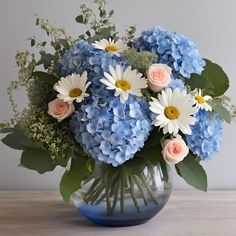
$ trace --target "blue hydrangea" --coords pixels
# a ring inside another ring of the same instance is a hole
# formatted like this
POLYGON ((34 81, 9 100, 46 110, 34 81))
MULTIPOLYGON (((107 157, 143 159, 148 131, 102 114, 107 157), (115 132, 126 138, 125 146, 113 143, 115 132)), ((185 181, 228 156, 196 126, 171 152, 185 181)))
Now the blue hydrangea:
POLYGON ((199 156, 201 160, 207 160, 212 158, 214 154, 216 154, 219 150, 222 137, 223 128, 222 125, 222 121, 218 115, 214 112, 210 113, 204 110, 200 109, 196 115, 197 120, 195 125, 191 126, 192 134, 187 136, 186 137, 187 142, 190 149, 193 153, 199 156))
POLYGON ((75 140, 82 146, 86 154, 98 161, 100 161, 117 166, 122 164, 129 159, 133 158, 134 154, 144 146, 144 143, 149 135, 152 128, 149 113, 148 104, 146 101, 136 97, 130 96, 129 97, 125 104, 121 104, 119 97, 114 98, 105 104, 98 103, 95 97, 92 103, 83 104, 74 114, 71 119, 70 124, 75 136, 75 140))
POLYGON ((178 33, 165 30, 159 27, 154 27, 154 28, 142 32, 140 37, 134 40, 133 46, 141 51, 149 51, 158 54, 158 61, 156 62, 167 64, 176 72, 180 73, 182 75, 187 78, 189 78, 191 73, 195 73, 200 74, 203 69, 205 65, 205 61, 201 57, 198 50, 196 45, 191 41, 184 36, 178 33))
POLYGON ((62 76, 66 76, 73 73, 81 74, 86 70, 88 74, 88 80, 92 82, 88 90, 90 97, 85 99, 83 102, 76 106, 76 110, 70 121, 70 125, 76 141, 80 144, 86 153, 97 161, 101 161, 117 166, 132 158, 136 152, 142 148, 152 128, 151 124, 151 120, 149 116, 149 106, 146 100, 134 97, 130 95, 125 104, 121 104, 119 97, 114 97, 114 91, 107 90, 104 84, 99 81, 109 69, 109 65, 114 67, 118 64, 126 68, 127 64, 122 55, 118 57, 113 54, 95 48, 85 41, 80 41, 65 53, 61 61, 60 71, 62 76))
POLYGON ((100 82, 100 80, 103 76, 105 72, 109 71, 109 65, 113 66, 113 67, 117 64, 124 66, 128 64, 121 58, 123 57, 118 57, 114 54, 105 52, 102 50, 97 49, 87 42, 83 40, 79 40, 73 47, 66 51, 61 60, 60 65, 60 72, 62 76, 66 76, 74 73, 81 74, 86 70, 88 74, 88 80, 92 82, 89 88, 94 96, 97 96, 97 99, 103 99, 111 96, 111 92, 105 89, 105 85, 100 82))
POLYGON ((180 79, 174 79, 172 76, 172 79, 169 85, 167 86, 170 88, 174 90, 174 89, 179 88, 181 92, 182 91, 187 89, 186 88, 182 80, 180 79))

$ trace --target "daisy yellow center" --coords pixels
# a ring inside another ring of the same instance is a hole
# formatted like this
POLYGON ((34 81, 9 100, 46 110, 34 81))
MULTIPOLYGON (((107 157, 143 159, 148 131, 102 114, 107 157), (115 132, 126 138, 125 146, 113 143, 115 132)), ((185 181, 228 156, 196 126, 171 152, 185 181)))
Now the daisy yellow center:
POLYGON ((81 95, 82 93, 81 89, 79 88, 72 88, 74 89, 70 90, 69 95, 71 97, 77 97, 81 95))
POLYGON ((115 85, 117 88, 120 88, 125 91, 130 89, 131 87, 129 83, 125 80, 118 80, 115 85))
POLYGON ((205 103, 205 99, 201 96, 196 96, 195 98, 199 104, 201 104, 205 103))
POLYGON ((178 119, 180 114, 179 109, 174 106, 169 106, 165 108, 164 113, 167 118, 171 120, 178 119))
POLYGON ((108 52, 114 52, 118 51, 118 48, 114 45, 108 45, 107 47, 106 45, 105 51, 108 52))

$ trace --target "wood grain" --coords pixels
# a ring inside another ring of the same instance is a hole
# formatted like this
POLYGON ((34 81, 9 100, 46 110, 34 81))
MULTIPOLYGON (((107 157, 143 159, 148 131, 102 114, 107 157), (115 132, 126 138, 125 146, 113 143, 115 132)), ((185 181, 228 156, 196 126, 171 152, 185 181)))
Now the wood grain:
POLYGON ((30 235, 59 236, 101 236, 111 235, 114 236, 163 236, 167 236, 171 235, 178 236, 232 236, 236 236, 236 191, 212 191, 207 194, 195 191, 175 191, 165 208, 155 217, 144 225, 122 228, 106 228, 95 225, 89 222, 76 212, 75 207, 65 205, 57 192, 39 191, 41 192, 29 191, 0 191, 0 236, 26 236, 30 235))

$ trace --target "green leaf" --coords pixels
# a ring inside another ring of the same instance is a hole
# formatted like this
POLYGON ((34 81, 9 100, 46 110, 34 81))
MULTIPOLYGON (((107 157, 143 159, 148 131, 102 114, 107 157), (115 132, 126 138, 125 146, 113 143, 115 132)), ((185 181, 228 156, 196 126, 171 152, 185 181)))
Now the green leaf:
POLYGON ((91 37, 91 34, 89 30, 84 33, 89 37, 91 37))
POLYGON ((135 154, 135 156, 144 158, 152 164, 155 165, 157 165, 162 157, 161 152, 162 148, 160 140, 163 135, 161 132, 159 132, 158 128, 155 127, 150 134, 143 148, 135 154))
POLYGON ((59 42, 57 41, 54 42, 53 40, 50 44, 53 48, 57 51, 61 49, 61 46, 59 42))
POLYGON ((175 165, 177 172, 187 183, 198 189, 203 191, 207 191, 207 176, 203 168, 199 163, 195 161, 193 156, 189 153, 189 155, 182 161, 175 165))
POLYGON ((175 167, 175 168, 178 175, 183 178, 181 174, 180 170, 176 164, 175 167))
POLYGON ((41 65, 41 63, 44 67, 44 69, 48 69, 51 65, 53 61, 55 62, 59 59, 56 57, 57 56, 52 54, 46 53, 44 52, 46 51, 41 51, 39 52, 41 57, 37 64, 37 65, 41 65))
POLYGON ((146 160, 143 158, 139 156, 135 156, 133 159, 128 161, 123 164, 123 167, 126 173, 132 175, 137 175, 141 173, 145 167, 146 165, 146 160))
POLYGON ((161 152, 161 148, 162 150, 161 144, 157 145, 151 147, 145 148, 145 145, 143 149, 135 154, 135 156, 139 157, 143 157, 144 158, 152 164, 155 165, 157 165, 162 157, 161 152))
POLYGON ((14 149, 18 150, 22 150, 26 149, 30 147, 38 147, 38 144, 28 139, 23 133, 18 130, 14 129, 14 131, 13 133, 9 133, 6 137, 2 139, 2 142, 6 145, 14 149))
POLYGON ((53 160, 48 152, 42 149, 38 148, 29 148, 25 150, 24 150, 21 156, 21 165, 22 165, 27 168, 32 170, 36 170, 38 173, 42 174, 46 172, 54 170, 55 166, 56 166, 53 161, 53 160))
POLYGON ((135 154, 135 157, 142 157, 151 163, 151 164, 156 165, 159 163, 160 159, 162 159, 161 150, 162 149, 160 140, 163 135, 163 133, 159 132, 158 128, 155 127, 150 134, 143 148, 135 154))
POLYGON ((87 40, 89 41, 87 42, 92 43, 96 41, 98 41, 103 38, 99 35, 96 34, 94 35, 87 40))
POLYGON ((51 84, 55 84, 57 81, 58 83, 59 77, 53 75, 46 72, 38 71, 37 72, 33 72, 33 76, 36 77, 41 80, 47 82, 51 84))
POLYGON ((211 101, 209 101, 209 103, 214 111, 220 116, 222 120, 226 121, 227 123, 231 123, 231 115, 230 113, 222 104, 215 100, 211 101))
POLYGON ((109 17, 112 17, 114 13, 114 10, 111 10, 109 13, 109 17))
POLYGON ((70 47, 70 46, 69 42, 65 39, 60 39, 59 38, 58 43, 64 47, 65 49, 69 49, 70 47))
POLYGON ((101 18, 105 16, 106 16, 106 12, 105 9, 104 9, 101 7, 99 7, 99 14, 101 18))
POLYGON ((15 128, 1 128, 0 131, 0 133, 10 133, 14 132, 15 128))
POLYGON ((31 46, 32 48, 35 44, 35 39, 32 38, 31 41, 31 46))
POLYGON ((161 161, 159 161, 163 176, 163 180, 166 182, 167 182, 169 178, 168 171, 168 165, 162 157, 160 160, 161 161))
POLYGON ((144 148, 148 148, 156 145, 160 145, 160 140, 163 136, 163 133, 161 132, 159 132, 159 128, 155 127, 154 128, 151 132, 146 142, 145 143, 144 148))
POLYGON ((83 24, 84 22, 84 20, 83 15, 80 15, 76 17, 75 20, 77 22, 83 24))
POLYGON ((211 81, 207 80, 203 77, 201 75, 195 74, 191 74, 191 77, 190 78, 185 80, 185 83, 191 87, 193 89, 197 88, 204 89, 209 88, 207 87, 212 87, 213 85, 211 81))
POLYGON ((89 159, 88 157, 83 157, 81 156, 75 159, 72 158, 71 161, 71 166, 69 171, 66 171, 62 177, 60 184, 60 191, 64 201, 67 203, 69 203, 71 195, 81 187, 81 183, 85 176, 89 173, 90 173, 88 169, 86 168, 84 168, 88 165, 86 164, 89 159))
POLYGON ((108 27, 101 29, 102 30, 98 33, 100 34, 96 34, 88 39, 89 42, 91 43, 95 41, 97 41, 101 39, 105 38, 107 39, 111 37, 112 33, 113 32, 115 31, 115 27, 113 26, 109 27, 108 27))
MULTIPOLYGON (((214 63, 209 60, 205 59, 206 65, 201 75, 202 77, 206 79, 212 83, 213 86, 214 87, 209 89, 209 94, 213 96, 220 96, 224 94, 227 90, 229 87, 229 80, 226 74, 220 66, 214 63), (211 89, 212 90, 214 94, 210 94, 211 93, 211 89)), ((206 94, 208 93, 207 88, 205 92, 206 94)))
POLYGON ((39 18, 36 18, 36 25, 39 25, 39 18))

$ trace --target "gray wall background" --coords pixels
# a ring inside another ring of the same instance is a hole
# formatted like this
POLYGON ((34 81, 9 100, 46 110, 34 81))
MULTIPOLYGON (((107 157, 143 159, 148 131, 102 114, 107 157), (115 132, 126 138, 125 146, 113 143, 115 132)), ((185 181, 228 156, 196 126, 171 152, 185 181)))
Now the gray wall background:
MULTIPOLYGON (((235 63, 236 47, 236 30, 235 26, 236 18, 236 0, 180 0, 176 1, 164 0, 144 0, 146 1, 122 0, 118 1, 112 0, 108 0, 108 5, 116 10, 114 20, 117 25, 119 30, 123 31, 124 26, 132 25, 136 25, 138 30, 137 35, 143 30, 153 26, 159 25, 167 29, 180 32, 196 42, 203 57, 207 57, 223 66, 231 81, 231 87, 228 93, 236 103, 236 67, 235 63)), ((14 61, 15 51, 19 49, 23 50, 27 49, 29 44, 26 39, 32 35, 36 35, 42 38, 44 37, 41 33, 35 26, 35 19, 34 14, 47 18, 56 25, 65 27, 70 34, 74 35, 78 35, 82 29, 74 20, 78 13, 81 0, 22 0, 18 1, 10 0, 0 0, 0 91, 1 95, 0 104, 0 121, 7 120, 11 117, 12 112, 6 91, 10 81, 17 78, 17 72, 14 61)), ((0 189, 58 189, 58 184, 63 171, 61 168, 57 168, 55 172, 43 175, 18 167, 20 152, 12 150, 0 143, 0 189)), ((221 151, 215 156, 214 160, 204 163, 208 176, 210 189, 236 189, 236 172, 235 137, 236 127, 234 122, 231 126, 225 125, 223 142, 221 151)), ((173 177, 176 189, 183 189, 190 188, 179 177, 174 174, 173 177)), ((16 98, 21 106, 25 105, 27 101, 23 93, 19 93, 16 98)), ((83 1, 87 3, 92 3, 91 0, 87 1, 83 1)))

